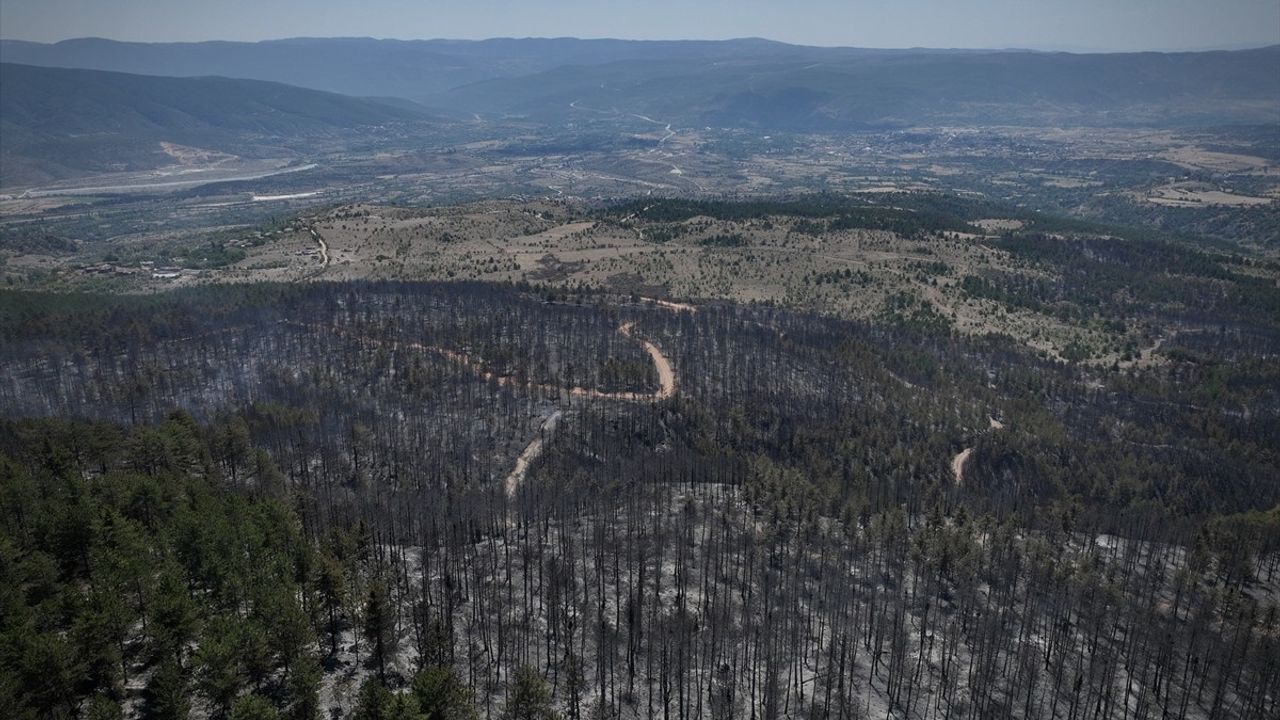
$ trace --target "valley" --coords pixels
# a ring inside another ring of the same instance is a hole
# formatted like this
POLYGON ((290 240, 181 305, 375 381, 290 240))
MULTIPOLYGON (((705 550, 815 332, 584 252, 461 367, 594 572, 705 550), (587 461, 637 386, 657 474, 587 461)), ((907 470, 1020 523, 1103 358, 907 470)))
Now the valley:
MULTIPOLYGON (((1187 53, 813 47, 762 40, 656 41, 504 38, 476 41, 318 37, 254 42, 0 41, 0 706, 17 720, 1152 720, 1280 717, 1280 63, 1280 45, 1187 53)), ((273 22, 263 7, 245 27, 273 22)))

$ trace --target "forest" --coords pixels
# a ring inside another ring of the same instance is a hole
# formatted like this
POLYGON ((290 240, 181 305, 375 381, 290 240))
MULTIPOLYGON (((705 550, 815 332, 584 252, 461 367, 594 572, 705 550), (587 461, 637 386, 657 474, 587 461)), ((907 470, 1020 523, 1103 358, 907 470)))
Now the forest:
MULTIPOLYGON (((1169 339, 1164 363, 1130 369, 1051 360, 1001 335, 960 335, 943 324, 858 322, 760 304, 661 302, 642 297, 521 284, 362 282, 209 286, 135 297, 4 292, 0 305, 0 564, 0 704, 19 718, 750 718, 1260 718, 1280 715, 1280 342, 1260 305, 1169 339)), ((1110 257, 1144 276, 1130 302, 1161 297, 1170 267, 1209 276, 1228 270, 1195 254, 1115 246, 1110 257)), ((1082 291, 1111 281, 1092 271, 1112 246, 1007 238, 1007 250, 1027 263, 1067 262, 1082 291)), ((964 289, 1089 308, 1088 292, 974 277, 964 289)), ((675 221, 707 209, 664 204, 609 211, 675 221)))

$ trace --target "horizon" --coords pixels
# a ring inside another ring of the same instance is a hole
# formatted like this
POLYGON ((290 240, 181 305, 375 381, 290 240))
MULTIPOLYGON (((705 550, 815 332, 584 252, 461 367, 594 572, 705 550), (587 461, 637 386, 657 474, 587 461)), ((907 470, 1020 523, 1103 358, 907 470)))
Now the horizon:
POLYGON ((722 43, 756 41, 807 48, 901 51, 1032 52, 1074 54, 1109 54, 1229 52, 1257 50, 1280 46, 1280 41, 1185 47, 1159 47, 1124 49, 1108 49, 1065 46, 1001 45, 994 46, 930 45, 899 46, 877 45, 830 45, 793 42, 762 36, 745 36, 718 38, 683 37, 655 38, 604 36, 499 35, 484 37, 395 37, 364 35, 301 35, 247 39, 213 38, 193 40, 136 40, 90 35, 67 37, 55 40, 41 40, 0 35, 0 42, 16 42, 51 46, 67 43, 89 41, 141 45, 192 45, 221 43, 236 44, 263 44, 302 41, 361 41, 417 43, 453 42, 460 43, 479 43, 497 41, 569 41, 592 42, 679 43, 722 43))
POLYGON ((349 37, 407 41, 436 40, 478 41, 501 38, 560 38, 650 41, 718 41, 759 37, 801 46, 879 49, 1018 49, 1082 53, 1187 52, 1254 48, 1280 44, 1280 4, 1269 0, 1229 0, 1209 6, 1196 0, 1045 0, 1033 4, 1014 0, 971 0, 962 4, 937 0, 801 0, 785 5, 764 0, 714 0, 593 3, 582 0, 546 0, 538 4, 493 0, 443 0, 425 7, 394 0, 371 0, 358 6, 333 0, 282 0, 268 4, 232 0, 216 5, 155 0, 8 0, 0 6, 0 38, 49 44, 87 38, 144 43, 255 42, 301 38, 349 37))

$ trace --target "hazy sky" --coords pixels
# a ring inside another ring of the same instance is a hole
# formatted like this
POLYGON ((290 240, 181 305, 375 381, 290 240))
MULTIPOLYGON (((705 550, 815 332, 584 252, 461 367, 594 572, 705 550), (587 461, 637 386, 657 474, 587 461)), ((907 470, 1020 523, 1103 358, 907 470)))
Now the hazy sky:
POLYGON ((880 47, 1022 47, 1082 50, 1195 49, 1280 43, 1280 0, 416 0, 22 0, 0 0, 0 37, 46 41, 87 36, 139 41, 250 40, 305 36, 367 36, 409 39, 550 36, 605 37, 650 39, 760 37, 805 44, 880 47))

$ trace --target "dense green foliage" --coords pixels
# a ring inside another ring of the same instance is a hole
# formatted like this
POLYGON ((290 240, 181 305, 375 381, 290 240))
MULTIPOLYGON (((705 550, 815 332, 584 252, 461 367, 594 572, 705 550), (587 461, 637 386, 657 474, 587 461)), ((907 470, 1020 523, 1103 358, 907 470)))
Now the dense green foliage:
POLYGON ((144 706, 149 717, 183 717, 194 693, 225 714, 239 695, 252 689, 276 694, 283 709, 303 718, 315 705, 316 675, 311 630, 302 601, 312 551, 278 484, 272 489, 273 470, 266 461, 254 474, 258 492, 247 494, 223 482, 213 465, 209 437, 187 417, 177 414, 163 425, 124 432, 109 426, 48 422, 9 424, 0 431, 6 456, 0 463, 4 499, 3 574, 16 582, 5 584, 3 666, 12 696, 5 706, 26 709, 34 717, 71 716, 84 698, 100 695, 113 702, 126 701, 125 685, 135 678, 145 678, 144 706))
MULTIPOLYGON (((0 424, 0 574, 7 579, 0 591, 0 703, 16 718, 75 717, 87 708, 91 717, 111 717, 121 705, 140 709, 148 718, 182 718, 198 703, 218 718, 318 718, 321 671, 317 630, 332 626, 332 604, 345 602, 344 584, 375 572, 366 539, 332 532, 322 546, 302 525, 278 470, 265 455, 226 435, 229 427, 200 427, 184 414, 176 414, 162 424, 125 431, 111 425, 37 421, 0 424), (228 453, 246 456, 247 472, 227 474, 228 453)), ((411 713, 369 717, 465 720, 474 716, 469 693, 448 669, 425 668, 406 697, 418 708, 411 713)), ((383 642, 387 631, 376 613, 364 612, 369 643, 383 642)))

